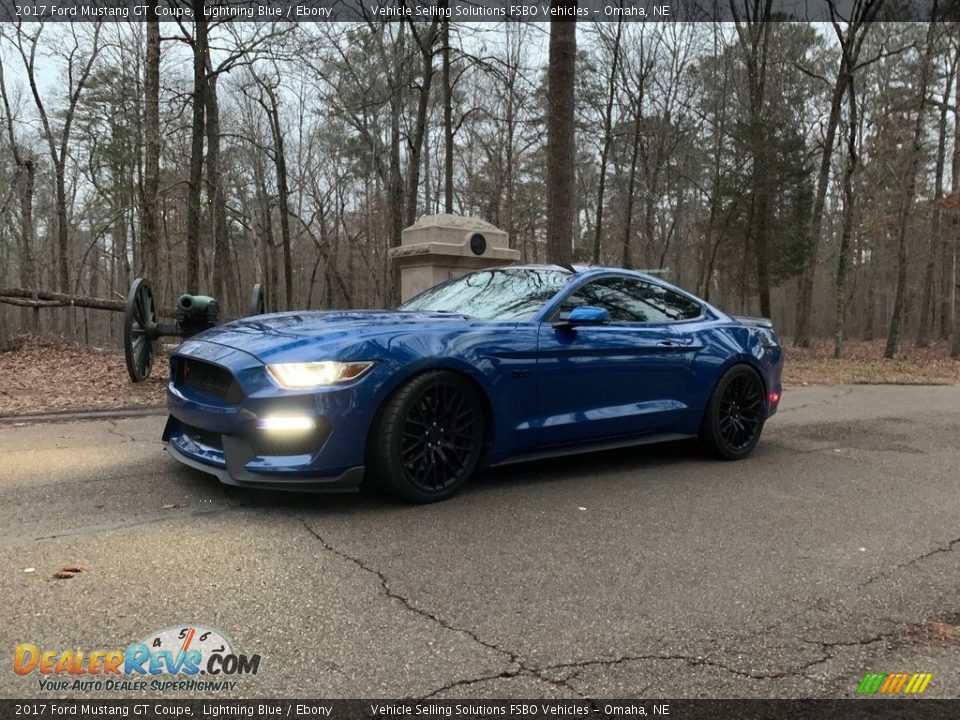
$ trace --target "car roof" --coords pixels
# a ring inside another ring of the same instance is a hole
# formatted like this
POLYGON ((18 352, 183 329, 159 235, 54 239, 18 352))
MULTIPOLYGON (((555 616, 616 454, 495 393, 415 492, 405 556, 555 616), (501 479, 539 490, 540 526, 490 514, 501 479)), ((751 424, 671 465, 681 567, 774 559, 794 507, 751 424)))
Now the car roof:
POLYGON ((549 270, 579 276, 590 276, 608 273, 618 273, 645 279, 660 285, 671 285, 660 277, 641 271, 622 268, 576 263, 568 265, 528 263, 517 265, 508 265, 488 269, 495 270, 549 270))

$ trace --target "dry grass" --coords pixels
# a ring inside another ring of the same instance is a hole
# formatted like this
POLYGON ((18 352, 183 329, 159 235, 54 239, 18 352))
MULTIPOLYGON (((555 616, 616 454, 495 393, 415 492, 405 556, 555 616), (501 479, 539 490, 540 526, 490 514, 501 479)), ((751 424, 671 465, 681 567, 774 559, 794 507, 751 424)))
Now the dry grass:
POLYGON ((833 340, 816 340, 813 347, 806 349, 793 347, 789 341, 785 341, 786 357, 784 371, 784 384, 803 385, 822 384, 960 384, 960 359, 951 359, 947 342, 939 342, 927 348, 919 349, 908 343, 902 344, 900 356, 893 361, 883 358, 885 340, 863 341, 850 341, 845 343, 843 359, 833 358, 833 340))

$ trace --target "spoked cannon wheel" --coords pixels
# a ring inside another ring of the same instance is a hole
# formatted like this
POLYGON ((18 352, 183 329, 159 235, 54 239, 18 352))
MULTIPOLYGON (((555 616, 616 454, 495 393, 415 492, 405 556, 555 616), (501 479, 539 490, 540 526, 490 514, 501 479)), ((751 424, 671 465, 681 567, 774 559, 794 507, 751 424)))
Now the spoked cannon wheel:
POLYGON ((265 297, 262 284, 257 282, 253 287, 251 295, 249 316, 263 315, 266 312, 265 297))
POLYGON ((126 303, 124 321, 124 345, 126 365, 130 377, 133 382, 141 382, 149 376, 156 353, 156 343, 160 335, 153 295, 149 285, 143 278, 137 278, 131 286, 126 303))
POLYGON ((417 502, 433 502, 451 496, 469 479, 479 464, 484 440, 484 410, 478 392, 466 378, 449 371, 431 371, 415 377, 395 392, 382 408, 377 425, 370 436, 369 464, 374 478, 403 498, 417 502))
POLYGON ((754 447, 759 439, 768 410, 763 382, 755 370, 745 365, 737 365, 732 368, 720 379, 708 405, 701 430, 701 439, 711 453, 724 459, 739 459, 746 456, 754 447))

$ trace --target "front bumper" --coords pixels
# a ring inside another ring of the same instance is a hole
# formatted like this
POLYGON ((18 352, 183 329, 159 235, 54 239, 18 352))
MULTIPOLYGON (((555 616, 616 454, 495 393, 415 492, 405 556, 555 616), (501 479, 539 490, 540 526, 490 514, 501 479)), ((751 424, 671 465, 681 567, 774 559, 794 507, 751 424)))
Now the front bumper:
POLYGON ((223 484, 254 489, 275 489, 291 491, 316 492, 354 492, 359 489, 364 475, 364 466, 359 466, 346 470, 338 476, 319 478, 291 479, 282 475, 271 475, 240 470, 235 476, 225 468, 218 468, 199 461, 181 452, 176 444, 167 442, 166 449, 168 454, 182 464, 192 468, 214 476, 223 484))
POLYGON ((363 477, 366 439, 375 405, 364 395, 363 382, 298 393, 277 388, 268 378, 262 363, 253 356, 237 349, 192 339, 179 347, 172 358, 167 397, 170 414, 162 437, 168 453, 179 462, 212 475, 225 484, 244 487, 310 491, 349 491, 358 489, 363 477), (277 437, 259 429, 258 421, 273 414, 309 415, 317 427, 305 434, 277 437), (194 380, 199 369, 214 370, 229 381, 229 392, 209 376, 199 383, 194 380), (184 372, 189 363, 190 383, 184 372))

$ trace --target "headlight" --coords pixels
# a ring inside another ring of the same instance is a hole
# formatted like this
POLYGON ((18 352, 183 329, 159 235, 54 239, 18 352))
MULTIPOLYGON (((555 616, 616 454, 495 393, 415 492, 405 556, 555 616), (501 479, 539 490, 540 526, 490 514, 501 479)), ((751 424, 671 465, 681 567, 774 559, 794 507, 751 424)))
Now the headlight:
POLYGON ((299 389, 319 387, 341 383, 359 378, 373 366, 374 362, 354 362, 344 363, 332 361, 322 361, 318 362, 270 364, 265 367, 273 380, 281 387, 287 389, 299 389))

